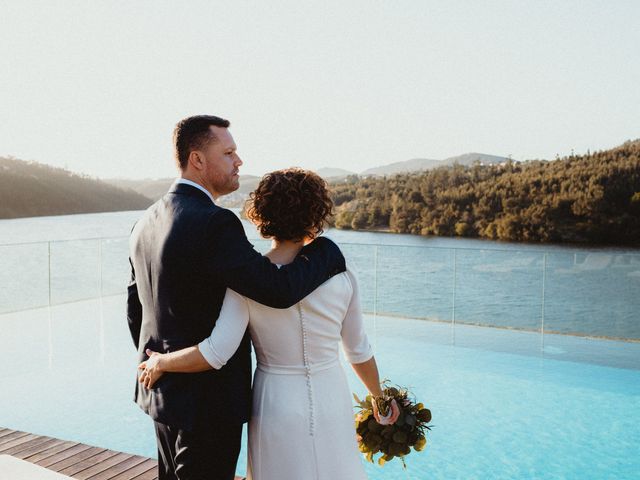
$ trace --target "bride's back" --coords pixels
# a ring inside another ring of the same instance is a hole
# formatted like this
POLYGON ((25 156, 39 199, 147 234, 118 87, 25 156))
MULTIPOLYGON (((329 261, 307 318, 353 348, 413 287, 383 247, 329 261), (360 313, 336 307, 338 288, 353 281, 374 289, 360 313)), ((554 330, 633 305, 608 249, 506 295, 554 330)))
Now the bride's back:
POLYGON ((335 276, 323 284, 297 304, 287 309, 277 309, 268 307, 248 299, 249 313, 249 327, 258 362, 262 366, 304 368, 306 364, 312 368, 331 363, 337 360, 344 320, 354 293, 353 278, 349 271, 335 276))

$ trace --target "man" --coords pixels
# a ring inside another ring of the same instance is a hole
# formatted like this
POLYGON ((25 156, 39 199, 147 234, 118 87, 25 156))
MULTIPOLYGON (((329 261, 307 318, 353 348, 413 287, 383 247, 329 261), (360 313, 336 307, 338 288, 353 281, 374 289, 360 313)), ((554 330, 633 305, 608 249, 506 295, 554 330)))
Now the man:
MULTIPOLYGON (((298 302, 330 277, 345 270, 344 258, 335 244, 324 238, 319 238, 306 247, 293 263, 279 269, 255 251, 247 239, 239 219, 232 212, 214 205, 217 198, 238 189, 240 160, 227 120, 213 116, 193 116, 180 121, 174 131, 175 154, 180 170, 180 177, 165 196, 148 209, 132 231, 130 242, 130 258, 132 277, 128 290, 128 323, 141 362, 147 359, 145 350, 168 352, 198 343, 209 335, 219 314, 227 287, 268 306, 285 309, 298 302)), ((240 447, 242 424, 249 420, 251 401, 250 337, 246 334, 238 350, 223 369, 193 374, 167 374, 149 391, 136 384, 135 401, 154 420, 159 452, 159 479, 202 480, 233 480, 240 447)))

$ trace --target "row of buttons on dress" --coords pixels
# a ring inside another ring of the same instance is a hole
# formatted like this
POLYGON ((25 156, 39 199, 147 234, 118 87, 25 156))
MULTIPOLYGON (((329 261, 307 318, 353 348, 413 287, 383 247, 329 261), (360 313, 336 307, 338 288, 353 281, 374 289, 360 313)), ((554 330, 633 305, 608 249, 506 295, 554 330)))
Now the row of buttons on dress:
POLYGON ((311 369, 308 356, 306 320, 303 313, 301 301, 297 304, 302 334, 303 359, 305 370, 309 403, 310 422, 309 429, 309 434, 313 437, 315 428, 314 427, 315 418, 312 383, 311 376, 311 369))

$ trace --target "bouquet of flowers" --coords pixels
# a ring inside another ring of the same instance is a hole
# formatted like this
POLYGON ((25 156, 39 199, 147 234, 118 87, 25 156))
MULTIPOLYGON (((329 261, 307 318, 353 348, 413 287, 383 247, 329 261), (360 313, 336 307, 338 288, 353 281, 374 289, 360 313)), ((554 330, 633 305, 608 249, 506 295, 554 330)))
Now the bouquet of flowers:
POLYGON ((378 453, 382 454, 377 461, 380 466, 398 456, 402 463, 406 469, 404 457, 410 453, 412 448, 416 451, 422 451, 426 445, 426 431, 432 429, 428 424, 431 420, 431 412, 421 403, 417 403, 409 391, 405 388, 389 386, 386 380, 383 384, 383 395, 375 398, 368 394, 363 401, 353 395, 359 409, 355 416, 355 421, 359 450, 364 454, 367 461, 374 463, 374 456, 378 453), (376 420, 374 413, 376 409, 381 423, 376 420))

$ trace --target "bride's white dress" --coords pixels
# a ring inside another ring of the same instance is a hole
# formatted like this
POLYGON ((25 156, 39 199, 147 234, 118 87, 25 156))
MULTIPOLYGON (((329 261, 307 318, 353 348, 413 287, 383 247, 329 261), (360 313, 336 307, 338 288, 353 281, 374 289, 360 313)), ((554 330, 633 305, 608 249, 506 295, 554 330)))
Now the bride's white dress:
POLYGON ((258 363, 253 383, 253 411, 249 426, 248 479, 257 480, 353 480, 366 478, 355 436, 352 399, 344 372, 339 360, 339 344, 342 343, 346 359, 351 363, 360 363, 372 358, 372 351, 365 333, 356 278, 348 271, 333 277, 296 305, 288 309, 274 309, 248 299, 231 290, 227 291, 220 316, 211 336, 199 345, 200 351, 214 368, 221 368, 237 347, 248 323, 258 363))

